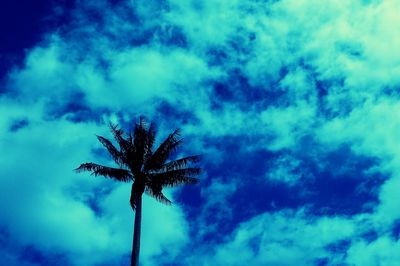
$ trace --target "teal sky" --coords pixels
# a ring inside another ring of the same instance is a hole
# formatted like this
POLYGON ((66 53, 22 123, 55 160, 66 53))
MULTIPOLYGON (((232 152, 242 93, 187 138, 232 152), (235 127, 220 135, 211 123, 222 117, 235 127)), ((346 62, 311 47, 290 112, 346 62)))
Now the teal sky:
POLYGON ((158 124, 158 142, 176 128, 180 127, 186 144, 177 156, 203 153, 201 182, 198 186, 169 189, 166 193, 175 203, 167 207, 148 197, 144 196, 141 256, 142 265, 279 266, 396 266, 400 260, 400 51, 400 2, 395 0, 351 0, 347 1, 291 0, 214 0, 202 1, 188 0, 72 1, 48 1, 36 6, 23 0, 16 4, 1 4, 0 83, 0 265, 19 266, 57 265, 64 266, 86 266, 127 265, 130 257, 134 216, 129 205, 130 185, 72 171, 81 163, 91 161, 113 166, 113 162, 96 138, 96 134, 112 139, 107 124, 111 121, 129 130, 141 114, 158 124))

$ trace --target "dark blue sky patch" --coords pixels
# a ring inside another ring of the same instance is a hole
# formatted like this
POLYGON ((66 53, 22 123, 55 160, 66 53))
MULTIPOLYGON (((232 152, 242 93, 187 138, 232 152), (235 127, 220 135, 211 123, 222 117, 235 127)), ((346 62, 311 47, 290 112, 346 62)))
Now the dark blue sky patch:
POLYGON ((352 215, 359 211, 359 204, 354 197, 354 193, 359 182, 358 180, 353 179, 349 176, 335 177, 330 174, 330 172, 325 172, 318 176, 312 185, 314 194, 310 197, 309 201, 312 202, 315 212, 319 212, 321 214, 330 214, 334 215, 339 214, 347 214, 352 215))
POLYGON ((271 165, 270 161, 276 158, 281 154, 262 149, 254 150, 246 150, 246 146, 251 146, 253 139, 249 136, 244 135, 236 136, 229 136, 227 135, 223 137, 204 137, 203 140, 205 146, 214 148, 223 154, 222 161, 217 164, 213 162, 212 154, 206 155, 204 157, 204 166, 207 171, 207 175, 210 177, 220 177, 222 181, 228 182, 237 176, 242 176, 243 182, 248 178, 263 176, 271 165))
POLYGON ((4 247, 3 248, 10 244, 11 240, 10 242, 10 237, 8 232, 3 226, 2 224, 0 227, 0 247, 4 247))
POLYGON ((258 254, 260 251, 260 247, 263 236, 262 237, 262 233, 251 238, 248 242, 248 247, 255 253, 253 254, 258 254))
POLYGON ((327 258, 319 258, 315 260, 314 265, 317 266, 325 266, 329 265, 329 259, 327 258))
POLYGON ((238 223, 250 218, 255 215, 268 211, 275 211, 284 208, 295 208, 300 207, 297 192, 285 183, 281 182, 269 182, 265 176, 272 166, 272 161, 280 156, 280 154, 261 149, 252 151, 243 148, 252 141, 245 136, 232 136, 221 138, 206 138, 205 142, 207 146, 213 146, 218 150, 224 153, 222 161, 217 164, 213 162, 212 153, 209 157, 205 156, 202 165, 207 173, 207 180, 201 180, 200 184, 192 188, 185 188, 178 193, 178 200, 187 203, 188 208, 189 219, 194 219, 201 211, 202 206, 210 199, 200 197, 198 186, 207 187, 216 179, 223 183, 237 183, 237 190, 228 195, 219 195, 224 197, 224 207, 232 210, 232 217, 225 217, 221 220, 221 212, 218 205, 213 210, 212 206, 208 211, 207 223, 217 225, 219 234, 217 235, 206 235, 205 239, 209 241, 216 241, 221 240, 223 236, 232 232, 238 223), (190 193, 197 192, 193 198, 190 193))
POLYGON ((351 244, 351 240, 349 239, 343 239, 330 244, 325 247, 329 252, 336 253, 342 253, 346 252, 348 248, 349 248, 351 244))
POLYGON ((386 86, 383 88, 382 89, 382 95, 384 95, 388 96, 392 99, 400 99, 400 89, 398 85, 397 84, 393 86, 386 86))
POLYGON ((12 237, 4 228, 0 228, 0 251, 6 254, 6 258, 0 258, 0 264, 5 266, 4 261, 5 260, 13 258, 18 262, 26 262, 31 263, 35 265, 41 265, 48 266, 53 265, 68 266, 70 265, 67 261, 63 255, 48 252, 44 252, 34 245, 33 244, 29 245, 22 246, 20 242, 12 237), (60 260, 56 262, 55 258, 60 258, 60 260))
POLYGON ((283 182, 265 182, 267 181, 253 178, 248 178, 244 184, 238 186, 237 192, 231 197, 229 203, 234 208, 235 222, 244 221, 258 214, 266 212, 275 211, 283 209, 295 209, 301 207, 303 203, 299 198, 299 194, 297 190, 283 182))
POLYGON ((222 102, 229 101, 234 101, 236 97, 235 96, 235 91, 234 87, 229 84, 225 82, 216 82, 213 87, 213 91, 215 96, 222 102))
POLYGON ((241 70, 236 68, 228 71, 228 76, 226 79, 213 82, 210 84, 213 90, 213 94, 210 98, 211 102, 211 108, 215 110, 221 110, 224 106, 225 103, 233 103, 244 112, 249 111, 252 109, 256 109, 265 110, 267 106, 271 105, 282 96, 285 94, 284 91, 278 88, 272 88, 267 86, 263 87, 250 85, 248 78, 243 74, 241 70))
MULTIPOLYGON (((87 206, 94 212, 96 216, 100 217, 104 214, 101 208, 101 204, 107 196, 111 194, 116 185, 115 182, 109 179, 104 179, 104 177, 97 177, 93 175, 89 175, 93 180, 87 179, 81 182, 97 183, 99 185, 91 189, 85 189, 77 190, 76 186, 70 187, 64 191, 71 198, 79 202, 83 202, 87 206)), ((99 163, 94 161, 93 161, 95 163, 99 163)))
POLYGON ((335 174, 339 174, 346 173, 355 177, 363 177, 371 167, 379 164, 379 160, 376 158, 364 156, 360 156, 353 153, 350 146, 348 144, 344 144, 333 150, 325 150, 325 147, 319 146, 317 142, 310 137, 305 137, 299 142, 298 149, 296 150, 294 155, 304 161, 304 165, 303 166, 315 172, 324 171, 325 168, 335 174))
POLYGON ((67 119, 67 120, 77 123, 87 121, 100 121, 99 114, 92 110, 86 105, 79 103, 69 103, 57 110, 53 113, 52 114, 55 118, 60 117, 65 115, 67 119))
POLYGON ((331 82, 327 82, 319 80, 319 79, 314 76, 314 80, 317 93, 318 103, 318 113, 322 115, 321 116, 332 119, 333 118, 338 114, 334 112, 327 106, 326 97, 328 95, 329 89, 333 85, 331 82))
POLYGON ((379 238, 379 233, 372 229, 370 230, 369 230, 363 233, 361 236, 367 243, 369 243, 373 242, 379 238))
POLYGON ((19 257, 21 261, 23 261, 44 266, 73 266, 69 262, 66 256, 62 254, 52 253, 48 251, 45 252, 41 250, 35 246, 31 245, 30 245, 28 246, 27 246, 22 249, 19 257))
MULTIPOLYGON (((175 199, 173 203, 174 204, 178 204, 182 206, 182 207, 185 211, 189 220, 193 220, 198 216, 202 209, 205 203, 206 199, 202 198, 201 193, 201 186, 203 186, 203 180, 200 179, 200 181, 197 185, 189 186, 183 186, 175 195, 175 199)), ((190 228, 193 229, 193 227, 190 228)))
MULTIPOLYGON (((64 39, 68 41, 72 44, 79 40, 75 48, 80 50, 80 55, 87 55, 87 50, 99 52, 101 57, 101 51, 97 50, 97 42, 105 37, 110 49, 119 50, 147 45, 155 41, 172 46, 185 47, 186 41, 180 29, 173 26, 163 29, 157 25, 145 26, 137 10, 131 6, 129 1, 110 1, 103 6, 84 4, 80 7, 80 14, 85 14, 72 17, 62 30, 61 33, 64 39), (111 9, 114 12, 108 13, 103 11, 111 9), (110 23, 113 23, 115 27, 109 27, 110 23), (114 14, 118 22, 113 19, 114 14)), ((153 1, 152 4, 158 4, 160 8, 155 11, 154 18, 160 15, 157 13, 166 8, 161 0, 157 3, 153 1)))
POLYGON ((33 246, 26 246, 22 251, 20 255, 22 260, 33 263, 39 263, 41 264, 46 263, 46 258, 45 254, 35 247, 33 246))
MULTIPOLYGON (((129 265, 131 260, 131 254, 126 254, 122 256, 119 262, 120 263, 116 263, 116 266, 122 266, 129 265)), ((106 266, 110 265, 110 262, 107 262, 101 265, 97 265, 100 266, 106 266)))
POLYGON ((324 248, 331 253, 335 255, 342 255, 344 258, 346 255, 348 250, 352 243, 351 239, 344 239, 331 243, 325 246, 324 248))
POLYGON ((5 227, 1 226, 0 227, 0 253, 4 256, 0 257, 0 265, 4 266, 8 265, 10 259, 11 260, 15 260, 15 262, 27 261, 22 257, 22 256, 26 247, 22 246, 19 240, 13 238, 13 236, 7 231, 5 227))
MULTIPOLYGON (((227 235, 231 234, 235 228, 233 225, 234 221, 229 217, 223 217, 223 213, 221 213, 217 206, 215 208, 207 210, 207 216, 204 217, 206 222, 205 226, 212 225, 211 229, 205 229, 207 230, 201 234, 203 235, 198 235, 201 242, 210 243, 222 243, 227 235)), ((192 230, 192 234, 196 234, 199 230, 198 229, 192 230)), ((193 228, 197 228, 194 225, 193 228)))
MULTIPOLYGON (((165 262, 165 259, 168 258, 168 251, 167 253, 164 249, 161 253, 154 256, 153 257, 153 261, 157 261, 157 265, 162 266, 181 266, 187 265, 181 261, 185 260, 183 256, 175 259, 173 262, 165 262)), ((120 266, 123 266, 127 265, 131 262, 129 261, 127 261, 127 263, 123 265, 120 266)), ((105 264, 104 266, 106 266, 105 264)))
POLYGON ((379 187, 386 178, 378 173, 374 174, 368 173, 369 169, 378 163, 376 159, 367 157, 357 156, 353 154, 348 146, 343 146, 332 152, 324 153, 320 153, 312 158, 306 154, 302 154, 302 161, 301 167, 302 171, 307 170, 310 178, 304 179, 299 189, 303 190, 304 194, 303 201, 311 205, 315 214, 326 215, 338 215, 336 214, 349 215, 372 211, 372 207, 378 203, 377 192, 375 188, 379 187))
MULTIPOLYGON (((204 140, 207 146, 213 146, 224 154, 222 162, 216 164, 212 164, 212 157, 205 161, 204 167, 207 171, 208 179, 201 183, 202 186, 209 186, 215 176, 225 183, 234 182, 238 185, 236 191, 226 196, 226 207, 231 209, 232 217, 225 217, 221 219, 219 210, 210 208, 207 223, 217 225, 219 234, 204 235, 204 241, 222 241, 224 236, 231 233, 238 223, 245 221, 258 214, 266 212, 278 211, 282 209, 297 209, 304 206, 310 206, 308 213, 312 215, 351 215, 371 211, 373 206, 378 202, 376 189, 386 179, 378 174, 367 173, 369 169, 378 163, 377 159, 355 155, 348 146, 343 146, 333 151, 325 151, 317 146, 311 138, 298 143, 301 147, 293 152, 285 151, 293 157, 300 160, 300 164, 292 170, 292 173, 299 176, 300 180, 293 186, 281 181, 274 181, 266 179, 266 174, 270 171, 274 161, 285 154, 281 152, 272 152, 264 150, 249 151, 243 148, 252 141, 246 136, 230 136, 223 138, 208 138, 204 140)), ((195 219, 202 207, 193 208, 189 207, 189 219, 195 219)), ((207 199, 197 198, 195 204, 200 207, 207 199)), ((189 194, 180 194, 186 200, 190 198, 189 194)), ((338 248, 346 242, 337 244, 338 248)))
POLYGON ((220 47, 210 47, 206 52, 206 58, 207 62, 210 67, 215 66, 223 65, 229 60, 229 56, 228 54, 222 46, 220 47))
POLYGON ((243 184, 239 184, 236 191, 231 195, 225 197, 224 208, 227 208, 231 210, 231 215, 225 216, 221 213, 220 206, 216 206, 214 210, 210 209, 208 213, 207 224, 217 225, 218 230, 218 234, 205 235, 205 240, 212 241, 219 241, 232 232, 240 222, 246 221, 259 214, 267 212, 272 212, 288 208, 295 209, 301 206, 301 202, 299 202, 297 192, 289 187, 284 183, 270 183, 260 182, 255 179, 249 179, 243 184))
POLYGON ((29 124, 29 120, 27 119, 18 119, 20 120, 15 120, 11 125, 9 129, 11 132, 15 132, 28 126, 29 124))
MULTIPOLYGON (((172 104, 167 101, 161 101, 157 106, 154 119, 162 121, 173 121, 175 125, 194 124, 200 122, 190 110, 183 110, 179 107, 179 103, 175 105, 172 104)), ((173 130, 173 128, 171 125, 171 130, 173 130)))
POLYGON ((84 202, 89 208, 93 210, 96 216, 101 217, 103 213, 102 212, 100 206, 99 208, 99 203, 100 197, 96 196, 94 196, 87 198, 84 202))
POLYGON ((2 79, 11 66, 19 65, 23 62, 25 55, 25 50, 31 48, 41 41, 45 33, 60 26, 65 22, 65 18, 68 17, 68 10, 73 8, 75 1, 71 0, 57 1, 57 2, 45 0, 41 1, 18 0, 16 1, 1 1, 0 8, 0 80, 2 79), (58 14, 54 9, 57 4, 58 14))
POLYGON ((66 98, 64 98, 62 102, 56 101, 50 103, 47 107, 47 119, 58 119, 61 117, 65 116, 66 119, 72 122, 79 123, 79 122, 90 121, 101 122, 101 116, 110 112, 106 109, 94 109, 89 106, 85 101, 85 97, 83 93, 75 93, 66 98))
POLYGON ((400 219, 398 219, 394 221, 391 229, 391 236, 394 240, 398 241, 400 238, 400 219))
POLYGON ((103 186, 94 188, 88 196, 82 201, 93 210, 96 215, 96 216, 101 217, 103 214, 101 207, 101 202, 103 202, 106 197, 112 192, 114 185, 109 185, 111 186, 103 186))

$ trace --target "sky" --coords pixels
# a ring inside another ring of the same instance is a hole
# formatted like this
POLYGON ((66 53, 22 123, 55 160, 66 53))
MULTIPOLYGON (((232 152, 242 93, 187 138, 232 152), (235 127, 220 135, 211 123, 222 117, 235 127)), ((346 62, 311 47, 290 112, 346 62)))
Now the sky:
POLYGON ((1 1, 0 13, 0 265, 19 266, 57 265, 62 266, 84 266, 129 265, 134 215, 129 206, 130 185, 72 171, 83 162, 94 162, 114 166, 112 160, 96 138, 96 134, 113 139, 107 125, 110 121, 118 124, 128 131, 142 114, 157 124, 157 144, 176 128, 180 128, 185 141, 177 157, 202 153, 200 184, 165 190, 174 203, 168 207, 145 195, 143 206, 141 265, 280 266, 396 266, 400 260, 400 55, 400 2, 395 0, 279 0, 129 0, 21 1, 1 1))

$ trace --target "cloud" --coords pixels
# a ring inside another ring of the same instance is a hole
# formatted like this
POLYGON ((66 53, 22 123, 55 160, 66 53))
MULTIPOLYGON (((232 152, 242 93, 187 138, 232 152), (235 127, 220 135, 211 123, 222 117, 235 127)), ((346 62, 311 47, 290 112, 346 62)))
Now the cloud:
MULTIPOLYGON (((141 257, 143 261, 147 265, 157 265, 170 262, 174 260, 178 253, 189 241, 188 234, 188 225, 183 212, 180 206, 175 204, 172 206, 166 206, 145 195, 143 202, 141 257)), ((100 204, 102 213, 104 211, 104 224, 108 224, 112 232, 112 238, 115 239, 119 249, 130 255, 130 250, 132 242, 133 223, 134 217, 129 204, 130 186, 125 185, 121 185, 111 191, 100 204)), ((167 191, 167 194, 172 191, 167 191)))
MULTIPOLYGON (((94 134, 104 132, 105 127, 92 123, 74 123, 63 118, 47 121, 42 119, 40 109, 36 104, 31 110, 40 110, 35 113, 27 114, 29 123, 16 131, 9 131, 12 120, 3 122, 1 149, 9 155, 1 159, 1 201, 0 210, 2 211, 1 224, 18 245, 31 245, 50 256, 54 253, 66 254, 68 260, 75 265, 93 265, 103 262, 119 260, 130 252, 133 216, 128 203, 130 186, 113 186, 110 182, 95 179, 88 175, 76 175, 72 170, 85 160, 112 163, 92 153, 97 145, 94 134), (11 202, 13 207, 10 211, 7 202, 11 202), (91 200, 95 206, 89 204, 91 200)), ((147 238, 143 242, 143 258, 150 263, 152 257, 163 252, 168 255, 165 260, 174 254, 173 247, 178 248, 187 241, 187 231, 183 213, 178 207, 173 208, 163 207, 159 208, 158 203, 145 201, 143 235, 147 238), (157 222, 166 219, 161 225, 157 222)))
POLYGON ((241 265, 244 263, 248 263, 252 265, 292 265, 295 263, 301 265, 310 265, 319 261, 325 260, 330 261, 334 259, 327 248, 328 245, 345 240, 353 235, 356 229, 354 222, 345 218, 337 217, 312 217, 306 214, 302 211, 295 212, 283 210, 278 212, 261 214, 254 217, 245 222, 239 224, 232 234, 226 236, 223 242, 217 245, 212 247, 212 252, 202 256, 196 253, 188 259, 187 264, 194 263, 191 260, 202 258, 200 265, 241 265))
POLYGON ((365 241, 361 241, 354 243, 348 251, 348 257, 347 262, 356 265, 375 265, 379 264, 388 265, 396 265, 396 262, 399 258, 399 242, 394 240, 387 236, 382 236, 376 240, 369 243, 365 241))
MULTIPOLYGON (((8 265, 18 263, 20 250, 32 244, 42 253, 62 253, 73 265, 94 265, 101 262, 128 261, 131 242, 132 215, 127 202, 130 187, 71 173, 83 161, 110 162, 94 139, 94 134, 109 136, 104 125, 109 119, 128 125, 139 113, 157 118, 160 136, 165 136, 171 129, 180 126, 187 140, 185 152, 205 153, 206 174, 199 189, 191 191, 202 205, 163 207, 152 201, 145 200, 142 253, 146 265, 168 264, 181 260, 189 265, 275 265, 352 263, 360 266, 396 258, 397 241, 387 236, 387 232, 400 217, 397 210, 399 107, 398 88, 400 72, 397 51, 399 45, 398 12, 400 8, 398 1, 277 1, 209 1, 203 3, 169 0, 110 3, 106 1, 77 2, 69 22, 56 32, 49 32, 37 46, 27 52, 25 63, 11 71, 0 97, 0 149, 8 155, 0 158, 0 210, 3 214, 0 221, 15 243, 17 251, 1 250, 8 265), (377 238, 367 242, 360 231, 377 230, 377 238), (370 250, 369 256, 359 254, 364 249, 370 250), (336 254, 331 245, 344 251, 336 254), (13 202, 13 211, 9 211, 8 202, 13 202)), ((184 189, 171 192, 172 197, 178 198, 188 191, 184 189)))

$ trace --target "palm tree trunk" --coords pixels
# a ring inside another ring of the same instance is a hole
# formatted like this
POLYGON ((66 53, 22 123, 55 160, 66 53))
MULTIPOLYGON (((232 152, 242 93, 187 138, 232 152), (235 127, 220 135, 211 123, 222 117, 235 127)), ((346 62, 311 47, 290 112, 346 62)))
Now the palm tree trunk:
POLYGON ((139 193, 136 196, 136 206, 135 213, 134 230, 133 241, 131 259, 131 266, 138 266, 139 264, 139 260, 140 242, 141 226, 142 206, 142 195, 143 194, 139 193))

